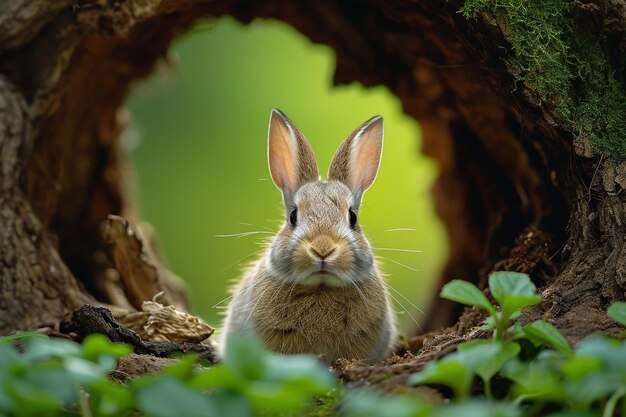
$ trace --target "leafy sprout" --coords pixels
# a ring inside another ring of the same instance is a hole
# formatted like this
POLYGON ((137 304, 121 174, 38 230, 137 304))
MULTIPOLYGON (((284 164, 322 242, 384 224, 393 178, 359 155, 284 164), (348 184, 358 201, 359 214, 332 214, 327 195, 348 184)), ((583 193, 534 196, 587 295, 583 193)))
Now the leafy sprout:
MULTIPOLYGON (((614 416, 621 406, 622 415, 626 415, 626 342, 604 336, 596 336, 585 339, 573 350, 566 337, 553 325, 543 320, 538 320, 524 326, 516 323, 509 339, 505 340, 504 335, 512 320, 520 315, 522 308, 540 303, 541 298, 527 275, 509 272, 497 272, 489 276, 489 289, 496 302, 492 305, 481 291, 471 283, 453 280, 442 289, 442 297, 486 310, 490 315, 488 319, 496 330, 491 340, 475 340, 459 344, 456 351, 429 365, 408 379, 408 384, 441 384, 452 388, 454 401, 451 406, 436 407, 434 415, 453 415, 456 406, 465 415, 514 415, 535 416, 545 415, 544 409, 561 410, 553 416, 614 416), (498 394, 505 402, 493 402, 492 381, 495 377, 507 388, 498 394), (476 376, 482 380, 483 394, 488 401, 478 401, 469 395, 476 392, 476 376), (524 349, 521 345, 543 348, 522 354, 524 349), (451 414, 435 414, 445 409, 451 414), (527 404, 522 410, 517 405, 527 404)), ((617 302, 609 307, 608 315, 622 325, 626 319, 626 303, 617 302)))
POLYGON ((522 308, 540 303, 542 298, 536 292, 536 288, 527 274, 512 272, 499 271, 492 273, 489 277, 489 288, 498 305, 492 305, 487 298, 474 284, 461 280, 453 280, 443 287, 441 293, 442 297, 468 305, 478 307, 487 311, 490 315, 488 322, 495 329, 494 340, 503 340, 505 331, 508 327, 510 320, 518 315, 522 308))
POLYGON ((0 339, 0 415, 19 416, 74 416, 115 417, 142 415, 158 417, 187 416, 191 417, 277 415, 300 410, 310 405, 313 398, 324 395, 336 388, 336 380, 325 367, 310 355, 284 356, 264 350, 257 340, 248 338, 233 339, 223 363, 207 369, 198 366, 198 357, 194 355, 182 355, 155 375, 145 375, 133 380, 125 386, 117 384, 108 379, 107 375, 117 367, 117 359, 131 352, 130 346, 110 342, 105 336, 98 334, 88 336, 81 345, 65 340, 53 339, 37 334, 22 334, 0 339), (21 353, 14 344, 17 340, 22 344, 21 353))

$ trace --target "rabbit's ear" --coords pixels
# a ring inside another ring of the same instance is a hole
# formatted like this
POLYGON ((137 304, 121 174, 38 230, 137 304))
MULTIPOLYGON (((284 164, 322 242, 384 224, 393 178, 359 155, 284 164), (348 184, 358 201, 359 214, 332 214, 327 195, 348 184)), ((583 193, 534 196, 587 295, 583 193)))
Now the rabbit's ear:
POLYGON ((293 196, 299 187, 305 183, 319 180, 319 172, 313 151, 305 137, 285 115, 279 109, 273 109, 271 113, 268 138, 268 159, 271 176, 277 187, 282 191, 285 203, 289 205, 293 196))
POLYGON ((350 188, 355 198, 355 210, 360 204, 363 193, 371 186, 376 177, 381 160, 383 141, 383 117, 375 116, 358 127, 340 146, 334 156, 329 169, 328 179, 341 181, 350 188))

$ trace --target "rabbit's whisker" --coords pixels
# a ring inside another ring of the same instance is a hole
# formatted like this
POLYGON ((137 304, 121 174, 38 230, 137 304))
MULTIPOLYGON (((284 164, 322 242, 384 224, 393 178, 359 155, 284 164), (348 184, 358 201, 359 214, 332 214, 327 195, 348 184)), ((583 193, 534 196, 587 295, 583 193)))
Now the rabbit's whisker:
POLYGON ((419 272, 419 270, 410 266, 404 264, 400 262, 383 256, 377 255, 377 258, 380 258, 389 261, 398 265, 406 268, 413 271, 418 272, 419 272))
MULTIPOLYGON (((280 284, 273 293, 269 299, 266 303, 266 305, 270 305, 271 306, 274 299, 277 295, 281 293, 283 289, 289 282, 287 281, 282 281, 280 284)), ((260 328, 265 330, 269 330, 274 323, 266 322, 259 324, 260 328)), ((252 314, 252 313, 256 307, 256 304, 253 309, 250 314, 252 314)))
POLYGON ((253 314, 258 304, 265 293, 266 292, 267 292, 269 288, 266 288, 265 290, 261 292, 261 293, 257 298, 255 303, 248 316, 244 322, 245 325, 249 320, 253 314))
POLYGON ((387 294, 404 310, 418 327, 420 329, 420 333, 422 330, 421 326, 419 323, 415 318, 409 311, 393 294, 389 293, 387 294))
POLYGON ((274 292, 270 298, 267 303, 268 305, 272 305, 272 303, 275 297, 281 292, 284 287, 288 282, 287 281, 283 281, 274 292))
MULTIPOLYGON (((258 280, 260 281, 255 281, 253 284, 248 286, 242 290, 241 294, 246 296, 250 294, 254 287, 258 286, 262 281, 258 280)), ((234 311, 240 311, 244 310, 248 307, 253 303, 259 299, 262 294, 263 296, 263 292, 256 298, 254 298, 250 300, 245 304, 241 306, 239 306, 235 309, 232 310, 234 311)))
POLYGON ((243 237, 260 234, 275 234, 274 232, 268 231, 248 231, 250 232, 245 232, 229 234, 218 234, 214 235, 214 237, 221 238, 231 238, 229 237, 238 238, 243 237))
POLYGON ((393 251, 402 252, 417 253, 421 253, 424 251, 415 249, 398 248, 380 247, 371 247, 374 249, 380 251, 393 251))
POLYGON ((247 255, 234 262, 223 268, 219 271, 221 273, 229 269, 247 259, 261 252, 265 251, 265 248, 262 248, 247 255))
POLYGON ((354 280, 351 280, 351 284, 352 284, 359 294, 359 295, 363 301, 366 305, 371 307, 371 304, 365 295, 361 286, 359 282, 354 280))
MULTIPOLYGON (((280 289, 282 289, 284 285, 291 284, 289 289, 288 294, 285 298, 285 301, 281 309, 281 313, 289 307, 289 301, 290 301, 293 290, 296 286, 299 283, 296 281, 292 282, 286 281, 284 281, 281 285, 280 289)), ((263 326, 267 327, 267 323, 263 326)), ((278 292, 277 290, 276 295, 278 292)))
POLYGON ((385 232, 398 232, 403 231, 401 232, 407 231, 414 232, 417 230, 414 228, 394 228, 390 229, 386 229, 385 232))
POLYGON ((217 303, 212 306, 211 308, 221 308, 220 305, 224 303, 224 302, 233 298, 236 294, 233 294, 223 299, 217 303))
POLYGON ((389 283, 385 282, 385 284, 388 288, 388 289, 392 290, 401 297, 415 309, 421 313, 425 315, 426 313, 409 299, 400 292, 393 287, 389 283))
MULTIPOLYGON (((214 308, 228 308, 219 306, 226 301, 238 295, 240 295, 240 293, 233 293, 233 294, 220 301, 211 307, 214 308)), ((242 290, 242 294, 244 291, 246 294, 259 284, 259 281, 256 281, 251 285, 242 290)), ((237 309, 238 310, 240 310, 247 306, 247 305, 237 309)), ((250 304, 249 302, 248 305, 250 304)))
POLYGON ((255 224, 248 223, 244 222, 238 222, 238 224, 245 226, 257 227, 261 229, 262 229, 275 233, 275 230, 272 229, 268 227, 255 224))

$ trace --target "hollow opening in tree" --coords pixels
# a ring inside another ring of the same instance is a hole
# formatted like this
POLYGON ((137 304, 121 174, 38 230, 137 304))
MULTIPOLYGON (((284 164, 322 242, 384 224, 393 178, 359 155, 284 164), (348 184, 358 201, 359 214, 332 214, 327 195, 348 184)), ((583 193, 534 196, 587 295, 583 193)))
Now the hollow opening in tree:
POLYGON ((441 271, 446 249, 444 230, 433 210, 429 189, 436 174, 435 164, 419 154, 419 131, 414 121, 403 114, 398 100, 382 87, 364 89, 354 83, 348 86, 331 87, 335 56, 330 48, 314 45, 288 25, 274 20, 258 20, 246 27, 229 17, 200 23, 174 43, 168 56, 173 65, 163 64, 152 79, 135 87, 128 102, 132 122, 121 138, 132 150, 142 216, 155 227, 167 264, 191 286, 190 299, 193 312, 216 324, 222 320, 218 314, 229 302, 227 289, 243 268, 260 257, 266 242, 273 238, 283 218, 279 192, 270 180, 266 159, 267 120, 271 107, 276 106, 288 113, 312 143, 323 175, 337 146, 352 128, 378 112, 385 117, 386 142, 382 165, 374 187, 368 191, 360 219, 388 278, 403 327, 412 328, 425 319, 414 304, 423 308, 431 293, 431 288, 441 271))

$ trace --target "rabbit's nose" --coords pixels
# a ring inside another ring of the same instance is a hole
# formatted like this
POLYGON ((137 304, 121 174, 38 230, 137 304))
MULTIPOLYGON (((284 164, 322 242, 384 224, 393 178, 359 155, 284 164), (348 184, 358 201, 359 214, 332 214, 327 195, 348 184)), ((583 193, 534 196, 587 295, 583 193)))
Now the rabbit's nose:
POLYGON ((336 250, 336 246, 334 242, 330 238, 326 237, 320 237, 311 243, 310 248, 311 252, 322 260, 326 258, 336 250))

